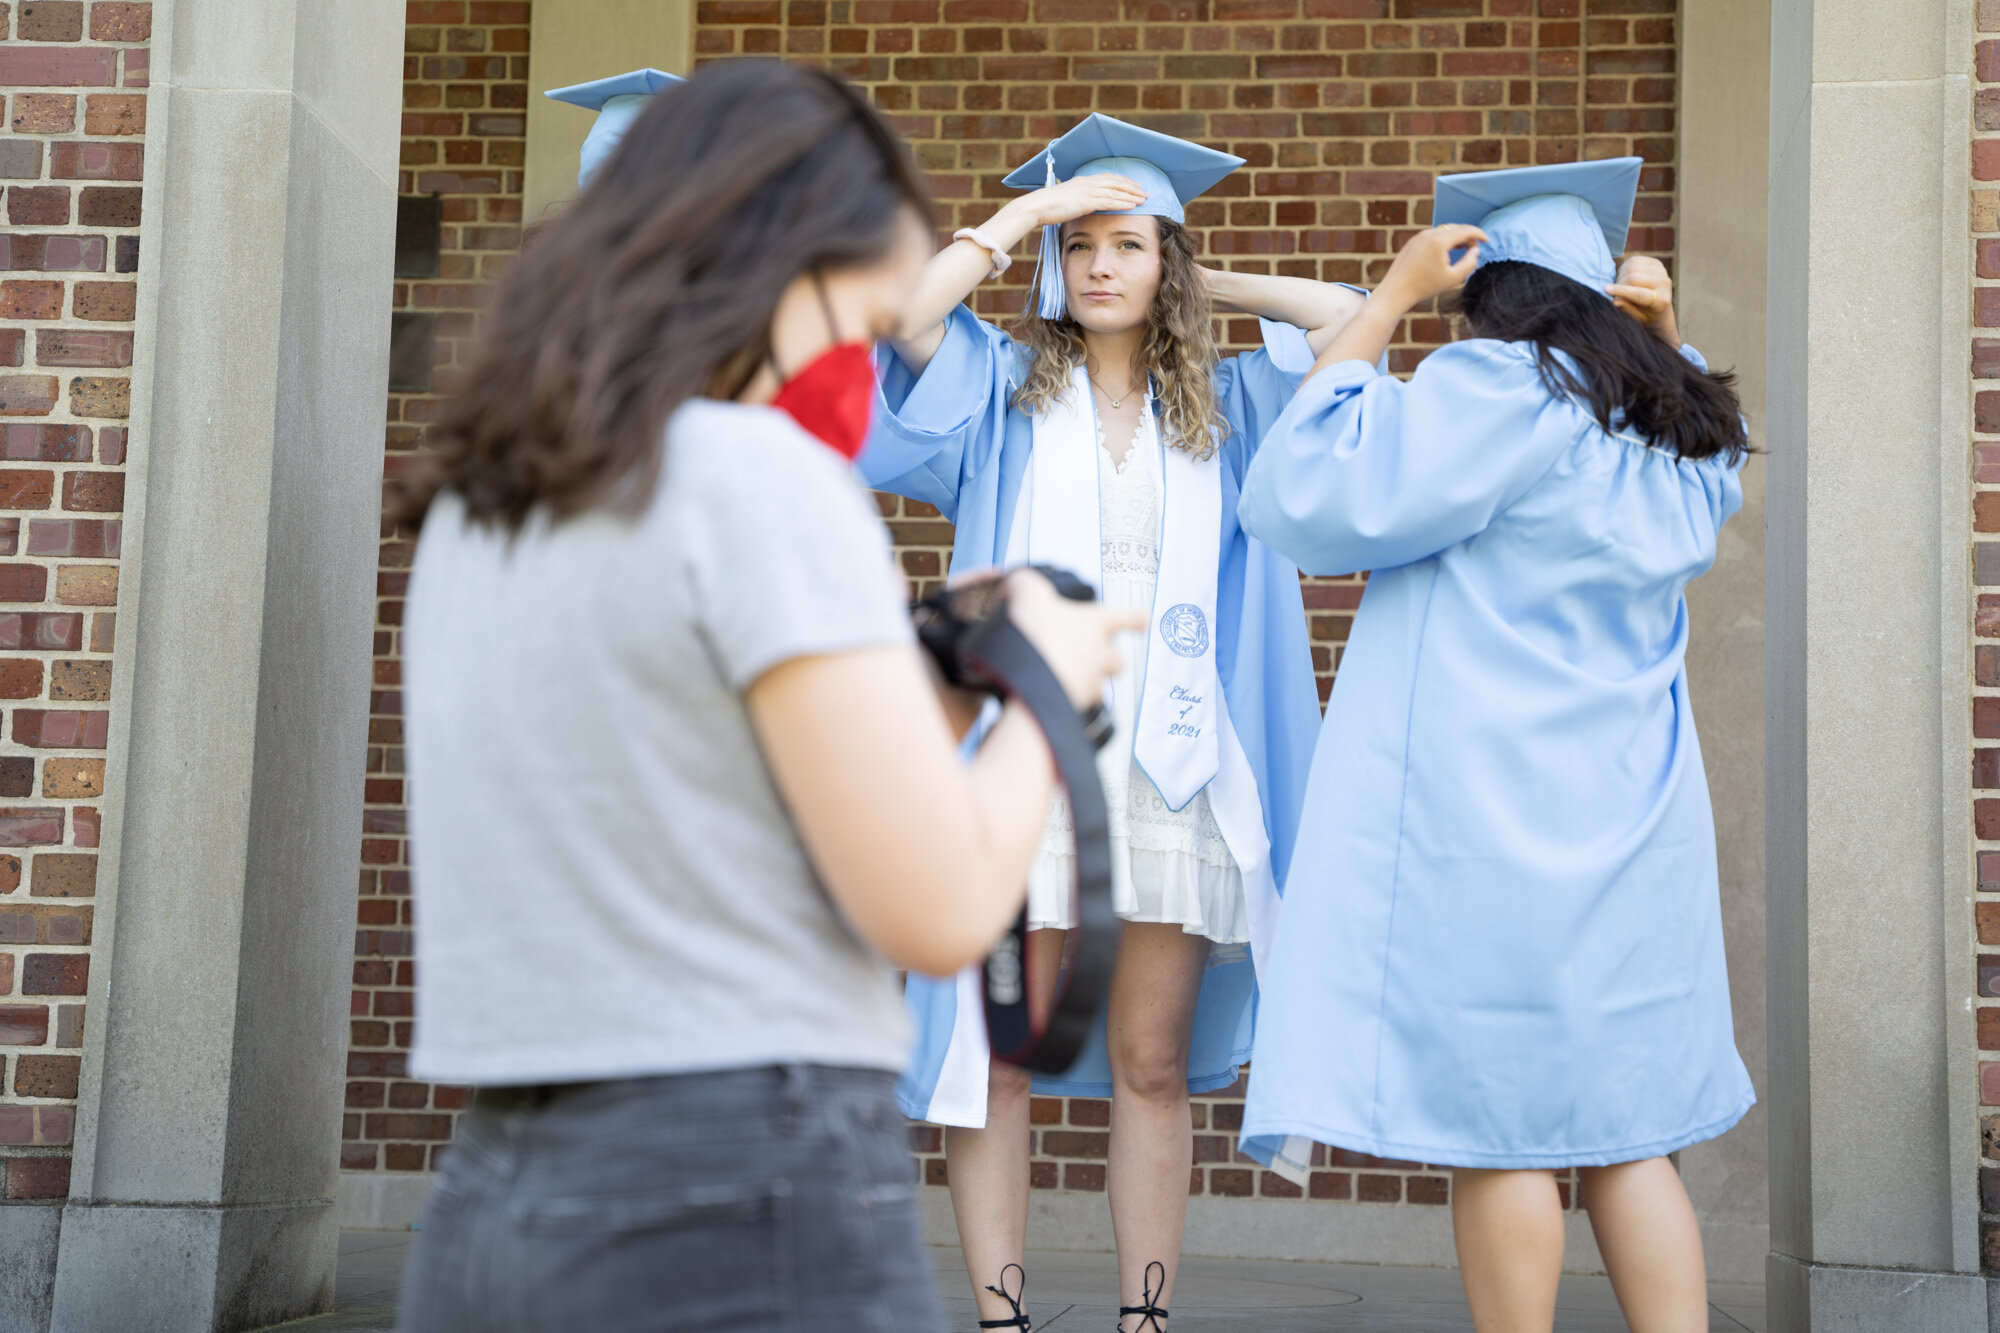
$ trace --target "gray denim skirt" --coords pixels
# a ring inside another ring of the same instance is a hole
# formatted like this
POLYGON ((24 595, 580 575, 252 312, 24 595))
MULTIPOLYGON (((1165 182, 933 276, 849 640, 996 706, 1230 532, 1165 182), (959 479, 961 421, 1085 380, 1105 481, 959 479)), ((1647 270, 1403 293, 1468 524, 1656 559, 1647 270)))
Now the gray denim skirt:
POLYGON ((428 1203, 406 1273, 398 1322, 400 1333, 619 1333, 631 1331, 849 1329, 874 1333, 936 1333, 944 1321, 920 1238, 915 1173, 891 1073, 803 1064, 600 1083, 533 1110, 497 1112, 476 1108, 463 1116, 428 1203))

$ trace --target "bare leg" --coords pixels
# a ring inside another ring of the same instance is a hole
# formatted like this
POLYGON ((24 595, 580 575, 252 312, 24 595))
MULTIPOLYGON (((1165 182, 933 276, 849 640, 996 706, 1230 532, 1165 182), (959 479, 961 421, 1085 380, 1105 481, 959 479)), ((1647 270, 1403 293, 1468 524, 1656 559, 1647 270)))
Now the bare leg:
MULTIPOLYGON (((1209 942, 1172 924, 1126 923, 1109 999, 1107 1037, 1114 1084, 1107 1182, 1119 1267, 1120 1305, 1142 1305, 1148 1265, 1165 1265, 1164 1286, 1156 1278, 1152 1298, 1160 1308, 1170 1308, 1187 1207, 1192 1135, 1186 1080, 1193 1020, 1209 942)), ((1120 1320, 1121 1330, 1155 1329, 1155 1322, 1132 1314, 1120 1320)))
POLYGON ((1024 1260, 1028 1186, 1029 1078, 1025 1071, 996 1062, 990 1066, 986 1125, 979 1129, 947 1127, 945 1145, 950 1192, 966 1265, 981 1319, 1004 1318, 1013 1313, 1007 1301, 983 1288, 1001 1283, 1002 1269, 1024 1260))
POLYGON ((1698 1223, 1679 1174, 1667 1158, 1653 1158, 1637 1162, 1582 1170, 1583 1201, 1622 1311, 1633 1333, 1703 1333, 1709 1326, 1704 1254, 1698 1223))
POLYGON ((1451 1191, 1455 1241, 1461 1274, 1477 1333, 1550 1333, 1553 1323, 1564 1248, 1564 1227, 1561 1204, 1552 1172, 1539 1170, 1481 1170, 1462 1168, 1455 1171, 1451 1191))
MULTIPOLYGON (((986 1288, 1002 1285, 1002 1271, 1008 1264, 1024 1265, 1029 1186, 1029 1142, 1030 1074, 1016 1067, 995 1061, 990 1064, 986 1125, 982 1128, 947 1127, 945 1137, 948 1182, 965 1262, 981 1320, 1010 1318, 1014 1313, 1010 1302, 986 1288)), ((1065 934, 1060 931, 1034 931, 1028 936, 1030 952, 1037 956, 1035 974, 1049 978, 1051 990, 1065 934)), ((1019 1287, 1009 1280, 1008 1289, 1019 1296, 1019 1287)))

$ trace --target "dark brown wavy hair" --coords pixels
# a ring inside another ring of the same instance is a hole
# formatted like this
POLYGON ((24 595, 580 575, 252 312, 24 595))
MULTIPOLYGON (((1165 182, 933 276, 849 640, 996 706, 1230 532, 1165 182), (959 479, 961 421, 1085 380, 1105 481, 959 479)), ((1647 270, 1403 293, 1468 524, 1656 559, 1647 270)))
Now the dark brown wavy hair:
POLYGON ((1479 267, 1445 310, 1461 313, 1474 337, 1533 344, 1542 380, 1551 394, 1582 402, 1607 432, 1618 418, 1648 444, 1688 461, 1720 456, 1733 463, 1754 450, 1748 438, 1731 371, 1703 372, 1618 308, 1603 293, 1537 264, 1498 260, 1479 267))
POLYGON ((929 196, 907 151, 860 92, 828 72, 766 60, 721 61, 658 94, 571 209, 533 232, 498 289, 462 391, 430 434, 433 451, 391 498, 391 518, 417 524, 440 489, 462 496, 472 520, 516 532, 538 507, 559 520, 597 509, 636 514, 647 504, 658 482, 665 422, 684 401, 699 394, 729 399, 740 393, 770 356, 770 326, 779 295, 801 274, 874 261, 887 252, 904 208, 931 220, 929 196))

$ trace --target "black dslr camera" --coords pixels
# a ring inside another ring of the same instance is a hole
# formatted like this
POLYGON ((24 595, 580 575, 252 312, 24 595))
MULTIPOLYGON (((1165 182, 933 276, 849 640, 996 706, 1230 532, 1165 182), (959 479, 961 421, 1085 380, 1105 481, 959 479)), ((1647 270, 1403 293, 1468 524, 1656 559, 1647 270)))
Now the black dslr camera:
MULTIPOLYGON (((1015 693, 981 667, 980 646, 994 631, 988 627, 992 622, 1005 620, 1005 587, 1001 576, 939 591, 913 604, 910 612, 919 640, 947 682, 956 687, 1004 698, 1015 693), (974 646, 969 654, 965 648, 969 641, 974 646)), ((1097 600, 1090 587, 1070 571, 1052 566, 1032 565, 1026 567, 1048 578, 1060 596, 1072 601, 1091 602, 1097 600)), ((1109 741, 1113 727, 1102 705, 1093 705, 1079 716, 1093 749, 1100 749, 1109 741)), ((1033 702, 1022 700, 1034 712, 1033 702)))
MULTIPOLYGON (((1046 1012, 1034 1001, 1046 988, 1026 947, 1027 921, 1025 905, 1011 930, 996 945, 984 964, 984 1006, 990 1047, 998 1058, 1037 1072, 1060 1073, 1071 1067, 1094 1027, 1106 995, 1117 951, 1118 925, 1111 901, 1111 858, 1106 801, 1094 758, 1112 734, 1109 717, 1100 705, 1079 715, 1047 663, 1007 617, 1005 586, 999 578, 942 590, 917 602, 910 613, 920 641, 951 685, 1018 702, 1032 714, 1048 742, 1074 815, 1076 845, 1075 920, 1046 1012)), ((1095 601, 1092 590, 1068 570, 1032 565, 1070 601, 1095 601)))

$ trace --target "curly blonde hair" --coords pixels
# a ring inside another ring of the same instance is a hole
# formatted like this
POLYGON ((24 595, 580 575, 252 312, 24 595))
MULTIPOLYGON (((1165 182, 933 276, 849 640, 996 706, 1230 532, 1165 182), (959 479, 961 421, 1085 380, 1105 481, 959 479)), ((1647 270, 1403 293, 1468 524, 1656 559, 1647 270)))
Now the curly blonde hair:
MULTIPOLYGON (((1212 374, 1218 359, 1213 333, 1213 307, 1207 285, 1195 262, 1193 238, 1184 226, 1164 217, 1157 217, 1162 262, 1161 281, 1151 309, 1137 367, 1157 386, 1162 433, 1168 445, 1205 460, 1230 430, 1217 405, 1212 374)), ((1082 328, 1067 312, 1052 321, 1039 317, 1032 300, 1009 330, 1033 354, 1028 377, 1014 396, 1014 404, 1030 414, 1040 411, 1070 392, 1074 368, 1084 363, 1086 352, 1082 328)))

